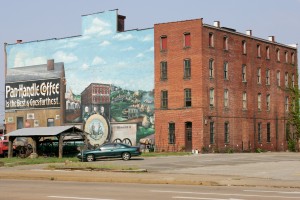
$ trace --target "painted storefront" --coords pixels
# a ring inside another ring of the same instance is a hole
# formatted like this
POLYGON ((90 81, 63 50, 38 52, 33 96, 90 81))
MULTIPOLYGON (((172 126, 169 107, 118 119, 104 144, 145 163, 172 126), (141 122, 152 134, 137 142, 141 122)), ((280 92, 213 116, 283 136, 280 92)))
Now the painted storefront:
MULTIPOLYGON (((66 85, 66 92, 63 100, 66 105, 62 107, 65 113, 64 118, 64 124, 82 124, 84 129, 89 133, 89 140, 92 145, 99 145, 106 141, 120 141, 135 145, 140 139, 148 136, 154 134, 154 104, 153 100, 154 78, 154 55, 153 28, 138 30, 123 31, 125 17, 118 14, 118 10, 114 10, 94 14, 82 16, 82 35, 72 37, 20 43, 14 44, 7 44, 6 49, 7 71, 21 67, 45 64, 48 59, 53 59, 57 62, 63 62, 66 85)), ((28 87, 33 86, 29 82, 28 87)), ((6 106, 6 110, 11 109, 6 106)))

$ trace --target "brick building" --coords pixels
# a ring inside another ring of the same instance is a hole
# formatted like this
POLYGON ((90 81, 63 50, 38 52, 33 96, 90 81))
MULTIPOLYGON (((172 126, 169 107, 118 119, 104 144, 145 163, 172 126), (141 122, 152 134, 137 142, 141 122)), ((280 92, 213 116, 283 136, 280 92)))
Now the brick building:
POLYGON ((216 21, 213 26, 204 24, 201 19, 154 24, 155 70, 155 135, 156 147, 158 151, 200 150, 209 152, 234 150, 239 151, 253 151, 257 148, 274 151, 286 150, 287 144, 285 132, 289 106, 291 101, 288 87, 298 84, 297 67, 297 47, 277 43, 273 35, 267 40, 254 37, 251 30, 243 34, 232 29, 220 26, 220 22, 216 21))
POLYGON ((5 86, 5 112, 6 124, 5 124, 7 133, 8 133, 17 129, 33 127, 40 127, 59 126, 64 125, 64 116, 65 104, 64 95, 66 90, 65 83, 65 76, 64 63, 60 62, 55 63, 53 59, 47 60, 47 64, 20 67, 7 70, 5 86))

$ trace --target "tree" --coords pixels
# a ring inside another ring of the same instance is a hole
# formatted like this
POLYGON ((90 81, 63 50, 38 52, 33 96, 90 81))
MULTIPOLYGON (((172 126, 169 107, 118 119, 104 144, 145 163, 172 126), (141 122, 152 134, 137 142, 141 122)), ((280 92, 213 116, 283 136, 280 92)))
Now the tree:
POLYGON ((296 151, 296 144, 300 137, 300 119, 299 100, 299 91, 298 86, 293 87, 293 86, 289 88, 290 94, 291 103, 290 105, 289 114, 287 122, 286 136, 288 141, 288 149, 291 151, 296 151))

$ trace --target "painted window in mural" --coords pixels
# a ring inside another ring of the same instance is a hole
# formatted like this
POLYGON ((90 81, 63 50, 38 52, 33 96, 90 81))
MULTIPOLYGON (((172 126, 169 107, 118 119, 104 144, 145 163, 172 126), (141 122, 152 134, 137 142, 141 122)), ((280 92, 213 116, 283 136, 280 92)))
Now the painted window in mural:
MULTIPOLYGON (((83 129, 89 133, 89 140, 91 145, 96 146, 108 141, 125 143, 135 145, 142 139, 148 137, 153 137, 154 131, 154 98, 153 94, 154 84, 154 43, 153 39, 154 35, 153 28, 137 30, 124 31, 125 16, 118 15, 117 10, 103 12, 82 16, 82 35, 58 39, 53 39, 17 44, 9 44, 6 46, 8 70, 20 67, 45 64, 50 57, 57 62, 64 62, 64 68, 66 91, 63 100, 65 104, 65 118, 64 120, 66 124, 81 124, 83 129)), ((163 43, 163 48, 166 48, 166 39, 163 43)))

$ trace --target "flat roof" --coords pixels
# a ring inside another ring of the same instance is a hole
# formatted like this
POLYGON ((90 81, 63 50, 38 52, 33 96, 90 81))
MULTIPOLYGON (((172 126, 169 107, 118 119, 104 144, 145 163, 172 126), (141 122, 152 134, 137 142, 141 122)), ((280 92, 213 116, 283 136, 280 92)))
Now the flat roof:
POLYGON ((43 137, 48 136, 54 136, 58 135, 62 133, 76 133, 80 132, 83 133, 84 131, 74 126, 55 126, 51 127, 46 127, 28 128, 24 128, 13 131, 5 135, 6 136, 10 137, 11 136, 18 137, 22 137, 41 136, 43 137))

